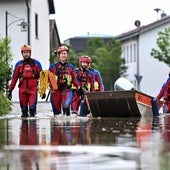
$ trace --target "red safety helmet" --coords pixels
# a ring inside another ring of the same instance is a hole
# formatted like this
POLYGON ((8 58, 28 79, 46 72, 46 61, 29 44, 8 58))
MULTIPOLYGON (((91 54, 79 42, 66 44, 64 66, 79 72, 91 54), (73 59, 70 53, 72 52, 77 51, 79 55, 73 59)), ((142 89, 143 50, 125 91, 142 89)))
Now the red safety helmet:
POLYGON ((31 53, 31 47, 28 45, 23 45, 21 48, 21 53, 24 51, 30 51, 31 53))
POLYGON ((91 57, 88 56, 89 58, 90 63, 92 63, 92 61, 91 57))
POLYGON ((79 60, 79 63, 84 62, 90 63, 91 61, 89 57, 87 56, 81 56, 79 60))
POLYGON ((69 51, 69 48, 67 46, 61 45, 63 46, 58 47, 57 52, 57 54, 59 54, 63 51, 69 51))

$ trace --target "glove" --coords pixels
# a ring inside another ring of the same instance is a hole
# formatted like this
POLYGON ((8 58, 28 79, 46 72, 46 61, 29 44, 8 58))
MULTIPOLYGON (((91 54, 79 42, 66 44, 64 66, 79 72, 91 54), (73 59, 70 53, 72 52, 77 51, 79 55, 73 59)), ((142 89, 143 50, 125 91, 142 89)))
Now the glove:
POLYGON ((11 100, 12 98, 12 91, 10 90, 8 90, 7 95, 8 99, 11 100))
POLYGON ((46 93, 44 93, 41 98, 41 99, 45 99, 46 97, 46 93))
POLYGON ((35 70, 33 70, 34 77, 37 79, 39 78, 39 73, 35 70))

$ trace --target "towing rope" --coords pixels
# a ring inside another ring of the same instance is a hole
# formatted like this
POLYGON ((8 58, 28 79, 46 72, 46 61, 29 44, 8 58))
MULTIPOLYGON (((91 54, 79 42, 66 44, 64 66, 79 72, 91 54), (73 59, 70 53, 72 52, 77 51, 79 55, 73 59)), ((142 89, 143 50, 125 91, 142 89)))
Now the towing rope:
POLYGON ((40 72, 39 83, 38 88, 38 92, 40 95, 41 98, 45 93, 48 88, 49 90, 49 84, 48 77, 49 71, 47 70, 42 71, 40 72))

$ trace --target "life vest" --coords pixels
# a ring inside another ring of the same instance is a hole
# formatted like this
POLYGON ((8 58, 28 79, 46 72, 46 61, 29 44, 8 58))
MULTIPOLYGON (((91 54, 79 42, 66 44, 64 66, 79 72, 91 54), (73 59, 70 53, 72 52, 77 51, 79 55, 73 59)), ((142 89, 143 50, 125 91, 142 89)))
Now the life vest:
POLYGON ((83 89, 87 91, 91 91, 90 90, 91 87, 89 82, 88 79, 88 71, 86 70, 75 69, 77 77, 77 79, 80 83, 83 89))
POLYGON ((34 60, 32 59, 28 60, 30 61, 24 61, 23 59, 23 62, 21 70, 19 72, 19 78, 24 79, 38 78, 36 74, 36 72, 33 68, 33 67, 35 64, 34 60))
POLYGON ((99 90, 99 84, 96 80, 94 83, 94 87, 95 91, 99 90))
POLYGON ((57 82, 59 89, 67 87, 71 87, 72 83, 72 78, 69 71, 69 65, 68 63, 64 63, 64 64, 60 62, 59 62, 55 64, 55 74, 57 81, 57 82))
POLYGON ((30 64, 26 64, 23 69, 23 74, 22 75, 23 79, 27 79, 35 77, 34 76, 32 66, 31 68, 30 64))

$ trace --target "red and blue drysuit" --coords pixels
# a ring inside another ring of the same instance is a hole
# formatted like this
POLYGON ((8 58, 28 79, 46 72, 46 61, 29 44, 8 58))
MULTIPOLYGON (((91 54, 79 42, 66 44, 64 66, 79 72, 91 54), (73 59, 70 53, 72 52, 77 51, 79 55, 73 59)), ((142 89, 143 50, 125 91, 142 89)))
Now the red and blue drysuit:
POLYGON ((70 107, 73 96, 73 94, 71 89, 72 83, 75 87, 79 88, 80 84, 77 80, 75 75, 74 66, 71 64, 67 62, 63 63, 59 61, 59 62, 50 65, 49 70, 51 72, 55 74, 57 81, 58 88, 55 92, 51 93, 51 97, 50 100, 51 102, 54 115, 54 116, 60 114, 63 110, 63 114, 66 114, 68 117, 70 114, 70 107))
MULTIPOLYGON (((94 90, 94 83, 93 74, 90 70, 86 69, 79 68, 75 69, 76 75, 77 80, 79 81, 84 92, 93 92, 94 90)), ((90 111, 88 107, 87 106, 88 102, 86 96, 83 94, 79 94, 77 90, 73 88, 73 93, 74 93, 72 102, 71 106, 72 112, 73 112, 77 113, 80 105, 80 116, 87 116, 87 113, 88 115, 90 111)))
POLYGON ((167 111, 165 112, 170 113, 170 76, 167 80, 165 85, 163 86, 165 86, 164 89, 165 87, 164 92, 164 98, 166 102, 167 107, 167 111))
POLYGON ((11 83, 10 83, 9 87, 9 91, 11 91, 12 92, 18 80, 19 80, 19 85, 18 83, 19 91, 19 98, 21 110, 23 115, 27 116, 28 112, 28 108, 29 106, 29 111, 31 116, 33 116, 36 114, 37 98, 37 90, 38 80, 41 70, 42 72, 42 67, 40 63, 40 62, 35 59, 30 58, 30 59, 25 60, 21 60, 16 63, 13 74, 11 83))
POLYGON ((163 112, 166 113, 170 113, 170 76, 169 76, 166 82, 163 84, 159 93, 156 97, 156 99, 159 99, 159 101, 162 97, 165 101, 165 103, 163 105, 163 112))
POLYGON ((104 90, 104 86, 103 81, 101 75, 99 71, 93 68, 92 68, 89 70, 93 73, 94 81, 94 89, 95 91, 99 91, 103 92, 104 90))

